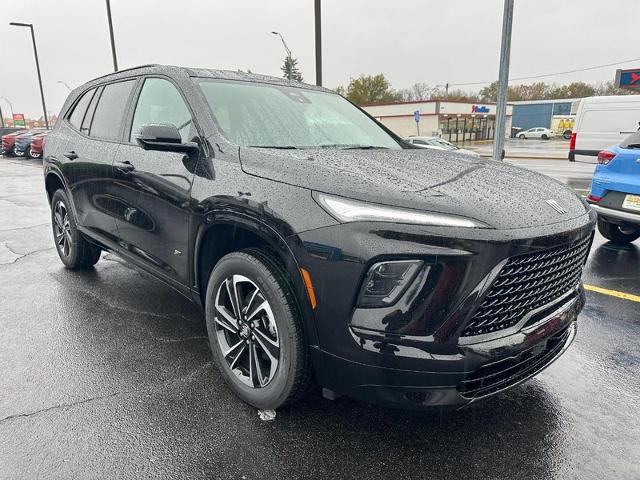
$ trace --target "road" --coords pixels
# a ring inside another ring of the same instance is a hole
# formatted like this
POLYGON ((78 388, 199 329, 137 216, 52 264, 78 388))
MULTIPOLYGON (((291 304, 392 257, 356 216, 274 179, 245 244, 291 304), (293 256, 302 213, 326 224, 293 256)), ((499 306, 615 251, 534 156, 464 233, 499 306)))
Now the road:
MULTIPOLYGON (((443 414, 390 410, 343 398, 331 402, 314 395, 303 403, 278 411, 275 421, 261 422, 256 411, 234 398, 212 366, 202 314, 173 290, 124 265, 114 256, 105 254, 94 270, 81 273, 64 270, 53 247, 41 169, 37 163, 0 158, 0 439, 0 479, 132 478, 232 478, 236 479, 289 478, 382 478, 640 479, 640 303, 590 291, 580 320, 578 336, 569 351, 541 375, 523 385, 467 410, 443 414)), ((597 235, 584 277, 585 283, 610 290, 640 295, 640 243, 624 248, 611 246, 597 235)), ((535 167, 567 181, 585 176, 567 162, 535 163, 535 167)))

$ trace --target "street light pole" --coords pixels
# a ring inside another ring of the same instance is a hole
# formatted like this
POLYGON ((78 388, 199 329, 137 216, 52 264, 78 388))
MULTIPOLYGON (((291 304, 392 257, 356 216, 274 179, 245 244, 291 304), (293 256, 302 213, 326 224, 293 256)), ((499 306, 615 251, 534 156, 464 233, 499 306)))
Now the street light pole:
POLYGON ((315 55, 316 77, 316 86, 322 86, 322 46, 321 23, 321 0, 314 0, 315 34, 315 55))
MULTIPOLYGON (((274 31, 271 32, 271 33, 280 37, 281 40, 285 50, 287 54, 287 58, 289 62, 289 63, 291 67, 292 60, 292 56, 291 52, 286 43, 283 36, 278 32, 274 31)), ((290 81, 291 79, 291 68, 287 73, 287 77, 290 81)))
POLYGON ((13 110, 12 103, 5 97, 0 97, 2 99, 9 105, 12 117, 13 118, 14 111, 13 110))
POLYGON ((0 108, 0 125, 3 129, 5 127, 3 115, 1 107, 0 108))
POLYGON ((40 92, 45 123, 46 129, 49 130, 49 124, 43 89, 38 56, 33 24, 22 23, 18 22, 10 22, 10 25, 13 26, 28 27, 30 29, 32 40, 37 72, 40 92))
POLYGON ((55 83, 58 83, 63 85, 70 91, 72 91, 72 88, 64 81, 59 80, 55 83))
POLYGON ((113 62, 114 70, 116 72, 118 71, 118 67, 117 60, 115 44, 113 27, 111 11, 110 0, 106 0, 106 5, 109 29, 111 46, 113 62))
POLYGON ((506 124, 506 107, 508 86, 510 53, 513 16, 514 0, 504 0, 504 8, 501 45, 499 75, 497 104, 496 107, 496 116, 494 130, 493 160, 502 160, 502 154, 504 147, 504 143, 506 124))

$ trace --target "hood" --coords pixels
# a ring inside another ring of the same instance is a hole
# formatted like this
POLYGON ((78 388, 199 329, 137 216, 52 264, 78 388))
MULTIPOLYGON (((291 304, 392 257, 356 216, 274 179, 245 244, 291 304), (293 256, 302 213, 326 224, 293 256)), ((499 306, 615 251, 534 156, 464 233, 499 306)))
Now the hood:
POLYGON ((477 158, 453 152, 425 149, 380 150, 280 150, 243 147, 239 150, 242 169, 248 174, 317 191, 375 203, 457 215, 478 220, 499 229, 525 228, 562 222, 584 215, 588 208, 574 192, 562 184, 548 177, 501 162, 477 158), (559 213, 545 201, 554 199, 567 213, 559 213))

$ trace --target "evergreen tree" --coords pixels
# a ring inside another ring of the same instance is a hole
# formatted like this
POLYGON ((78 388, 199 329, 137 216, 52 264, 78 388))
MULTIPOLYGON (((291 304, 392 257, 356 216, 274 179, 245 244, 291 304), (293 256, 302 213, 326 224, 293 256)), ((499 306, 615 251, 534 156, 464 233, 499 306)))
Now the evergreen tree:
POLYGON ((285 57, 283 66, 280 68, 283 73, 283 77, 288 79, 297 81, 302 83, 303 78, 297 64, 297 59, 290 56, 285 57))

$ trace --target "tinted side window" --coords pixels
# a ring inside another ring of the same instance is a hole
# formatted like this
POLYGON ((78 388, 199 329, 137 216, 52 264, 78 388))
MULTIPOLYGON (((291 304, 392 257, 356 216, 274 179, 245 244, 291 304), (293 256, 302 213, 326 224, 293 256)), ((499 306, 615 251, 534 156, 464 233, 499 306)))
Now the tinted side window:
POLYGON ((192 124, 192 120, 190 112, 178 90, 171 82, 158 78, 149 78, 145 80, 136 106, 129 138, 132 144, 135 140, 135 136, 142 125, 152 123, 166 123, 175 125, 180 133, 183 143, 188 141, 192 124))
POLYGON ((111 140, 118 140, 121 127, 131 91, 135 83, 135 79, 106 85, 101 95, 91 123, 90 136, 111 140))
POLYGON ((89 134, 89 128, 90 130, 91 123, 96 107, 102 91, 102 87, 99 87, 94 95, 90 102, 85 116, 80 129, 82 133, 89 134))
POLYGON ((422 140, 413 140, 413 143, 416 144, 423 145, 427 145, 427 142, 426 142, 422 140))
POLYGON ((79 101, 76 104, 69 118, 69 121, 75 128, 80 129, 87 107, 92 98, 95 89, 91 89, 83 94, 79 101))

